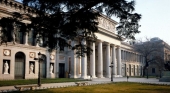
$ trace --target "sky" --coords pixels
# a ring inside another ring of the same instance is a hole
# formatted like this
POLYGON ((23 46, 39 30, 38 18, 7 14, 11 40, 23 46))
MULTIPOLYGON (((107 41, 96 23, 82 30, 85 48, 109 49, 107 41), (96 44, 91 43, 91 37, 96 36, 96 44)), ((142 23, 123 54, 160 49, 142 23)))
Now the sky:
MULTIPOLYGON (((146 37, 149 38, 158 37, 170 45, 170 14, 170 0, 135 0, 136 4, 135 5, 135 12, 136 12, 142 15, 142 18, 139 23, 142 26, 139 29, 140 32, 141 30, 141 33, 135 35, 135 37, 137 40, 142 39, 142 40, 146 38, 146 37)), ((114 20, 118 22, 118 20, 116 19, 112 19, 114 20)), ((22 0, 18 0, 16 1, 20 1, 22 0)), ((132 0, 127 0, 130 1, 132 0)))
POLYGON ((143 38, 142 39, 146 37, 149 38, 158 37, 167 43, 170 44, 170 14, 169 9, 170 11, 170 0, 136 0, 135 10, 137 10, 134 12, 140 13, 142 16, 142 18, 139 23, 142 26, 138 30, 142 32, 140 33, 135 36, 137 40, 138 39, 139 39, 143 38))

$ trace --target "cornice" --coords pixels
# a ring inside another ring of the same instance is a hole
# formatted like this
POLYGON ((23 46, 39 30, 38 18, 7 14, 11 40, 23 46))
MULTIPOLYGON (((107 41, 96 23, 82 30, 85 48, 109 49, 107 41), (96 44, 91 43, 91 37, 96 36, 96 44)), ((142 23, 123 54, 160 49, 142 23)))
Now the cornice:
POLYGON ((163 41, 164 45, 166 49, 170 50, 170 45, 163 41))
POLYGON ((13 12, 17 11, 21 11, 19 12, 23 11, 24 13, 35 14, 36 11, 34 11, 36 10, 27 6, 25 6, 21 3, 14 0, 0 0, 0 7, 3 6, 1 7, 6 6, 11 8, 9 9, 13 9, 13 12))
POLYGON ((131 52, 136 54, 140 54, 141 56, 142 54, 134 50, 133 46, 126 43, 125 42, 121 42, 121 48, 129 52, 131 52), (127 46, 127 47, 124 47, 124 46, 127 46), (128 48, 127 48, 128 47, 128 48))
POLYGON ((2 44, 0 47, 13 48, 13 47, 17 48, 15 47, 27 49, 40 50, 45 51, 49 49, 46 48, 33 46, 31 45, 17 44, 19 43, 13 44, 13 42, 7 42, 7 46, 6 44, 2 44))
POLYGON ((100 30, 96 33, 101 33, 115 39, 121 41, 123 41, 123 38, 119 39, 119 38, 115 33, 104 29, 100 27, 98 27, 98 30, 100 30))

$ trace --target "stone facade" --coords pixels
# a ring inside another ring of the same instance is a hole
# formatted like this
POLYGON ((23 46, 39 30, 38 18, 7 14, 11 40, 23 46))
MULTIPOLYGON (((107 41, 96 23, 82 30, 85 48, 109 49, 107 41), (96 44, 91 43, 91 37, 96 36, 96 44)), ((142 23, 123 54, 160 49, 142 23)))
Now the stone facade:
MULTIPOLYGON (((64 48, 64 51, 56 50, 50 53, 47 48, 40 47, 35 41, 36 38, 31 37, 33 33, 26 33, 23 35, 24 41, 23 43, 17 42, 14 45, 13 42, 8 42, 7 46, 3 44, 0 47, 0 80, 17 79, 33 79, 38 77, 39 64, 38 60, 34 60, 34 58, 38 58, 38 54, 40 51, 43 56, 44 60, 40 62, 40 70, 42 78, 65 78, 70 76, 72 78, 82 78, 84 79, 89 78, 90 74, 94 78, 102 78, 106 77, 107 78, 111 77, 111 68, 109 67, 113 61, 113 73, 114 77, 131 76, 140 76, 142 73, 143 62, 143 58, 140 54, 135 52, 131 46, 122 42, 121 40, 117 39, 117 35, 115 34, 117 22, 111 19, 110 19, 103 15, 99 20, 99 32, 94 34, 98 37, 96 42, 90 44, 94 52, 90 55, 86 55, 83 57, 79 58, 75 55, 75 51, 74 51, 67 47, 64 48), (8 63, 8 68, 4 66, 8 63)), ((30 13, 34 16, 35 10, 28 7, 23 6, 22 4, 17 2, 13 0, 0 0, 0 18, 10 16, 12 12, 17 12, 30 13)), ((79 42, 75 41, 70 41, 71 44, 74 45, 79 42)), ((88 42, 84 41, 82 42, 86 44, 88 42)), ((28 20, 24 22, 29 22, 28 20)))
MULTIPOLYGON (((162 45, 159 50, 161 51, 158 52, 159 54, 162 58, 162 60, 157 62, 152 62, 154 63, 149 64, 148 71, 148 75, 150 76, 154 76, 161 77, 163 75, 163 71, 166 71, 165 67, 164 69, 164 64, 168 62, 170 62, 170 45, 165 42, 162 40, 158 38, 156 39, 159 39, 155 41, 159 42, 156 44, 161 45, 162 45)), ((151 38, 154 39, 156 38, 151 38)), ((153 42, 155 42, 154 40, 153 42)))

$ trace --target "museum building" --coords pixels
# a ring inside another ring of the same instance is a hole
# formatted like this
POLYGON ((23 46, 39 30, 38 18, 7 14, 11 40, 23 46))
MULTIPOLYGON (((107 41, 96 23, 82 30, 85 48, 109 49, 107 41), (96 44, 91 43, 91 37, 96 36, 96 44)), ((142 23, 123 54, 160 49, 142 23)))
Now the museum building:
MULTIPOLYGON (((110 78, 113 71, 113 77, 134 76, 142 76, 142 69, 144 65, 144 59, 141 54, 134 51, 133 46, 129 44, 124 42, 117 37, 116 32, 116 28, 117 22, 103 15, 99 19, 98 32, 94 34, 98 37, 96 42, 90 43, 90 45, 93 50, 92 55, 86 55, 83 57, 79 57, 75 54, 76 50, 72 50, 68 47, 65 47, 63 51, 59 49, 51 52, 48 51, 48 47, 40 47, 33 36, 33 31, 29 31, 29 33, 25 32, 24 34, 20 32, 16 32, 18 40, 14 41, 7 42, 7 45, 3 43, 0 47, 0 80, 21 79, 31 79, 38 78, 39 64, 40 62, 40 72, 41 78, 68 78, 70 74, 70 78, 81 78, 86 79, 92 76, 92 78, 110 78), (41 61, 35 60, 35 58, 38 58, 38 53, 41 53, 43 60, 41 61), (113 65, 113 70, 108 66, 113 65)), ((11 16, 12 12, 26 13, 30 13, 34 16, 35 11, 28 7, 21 5, 23 4, 13 0, 0 0, 0 18, 7 17, 11 16)), ((79 43, 76 41, 68 41, 72 45, 79 43)), ((85 44, 88 42, 84 41, 83 43, 85 44)), ((1 31, 4 28, 0 27, 1 31)), ((0 31, 0 36, 2 32, 0 31)), ((28 22, 27 20, 24 22, 28 22)))

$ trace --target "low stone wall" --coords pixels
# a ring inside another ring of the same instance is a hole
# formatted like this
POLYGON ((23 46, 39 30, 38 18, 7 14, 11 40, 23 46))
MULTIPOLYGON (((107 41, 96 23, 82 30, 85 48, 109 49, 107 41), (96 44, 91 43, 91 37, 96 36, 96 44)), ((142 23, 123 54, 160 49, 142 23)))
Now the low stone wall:
POLYGON ((160 82, 170 82, 170 71, 163 71, 163 75, 162 78, 159 79, 160 82))

